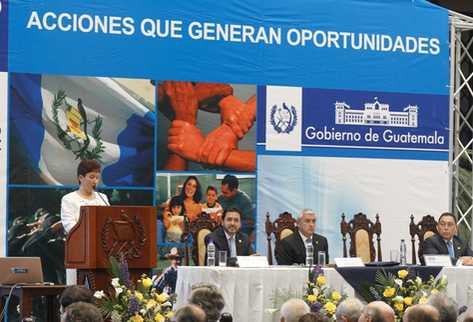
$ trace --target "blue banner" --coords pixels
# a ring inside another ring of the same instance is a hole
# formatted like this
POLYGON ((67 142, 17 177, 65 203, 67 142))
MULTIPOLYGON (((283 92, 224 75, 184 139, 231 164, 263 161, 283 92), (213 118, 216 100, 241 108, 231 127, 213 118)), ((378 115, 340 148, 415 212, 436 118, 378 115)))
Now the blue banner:
POLYGON ((302 86, 316 88, 332 88, 397 92, 448 94, 448 12, 425 1, 346 1, 322 0, 316 4, 300 0, 289 2, 282 0, 258 3, 247 0, 217 2, 207 1, 166 1, 144 0, 138 6, 122 0, 112 2, 103 0, 86 3, 57 0, 42 2, 31 0, 19 0, 10 3, 10 52, 9 61, 10 71, 21 72, 95 76, 99 75, 161 79, 191 80, 302 86))
POLYGON ((1 0, 0 3, 0 71, 7 71, 8 53, 8 4, 7 0, 1 0))

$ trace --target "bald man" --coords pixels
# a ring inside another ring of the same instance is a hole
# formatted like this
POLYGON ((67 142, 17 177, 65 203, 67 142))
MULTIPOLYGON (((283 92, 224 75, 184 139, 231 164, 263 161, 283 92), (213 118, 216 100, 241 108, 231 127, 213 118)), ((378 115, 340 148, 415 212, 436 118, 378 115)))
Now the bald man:
POLYGON ((359 322, 395 322, 395 313, 393 309, 389 305, 384 302, 380 301, 375 301, 366 305, 358 321, 359 322))
POLYGON ((403 322, 439 322, 440 317, 439 313, 437 309, 431 305, 427 304, 419 304, 408 308, 405 312, 403 318, 403 322))

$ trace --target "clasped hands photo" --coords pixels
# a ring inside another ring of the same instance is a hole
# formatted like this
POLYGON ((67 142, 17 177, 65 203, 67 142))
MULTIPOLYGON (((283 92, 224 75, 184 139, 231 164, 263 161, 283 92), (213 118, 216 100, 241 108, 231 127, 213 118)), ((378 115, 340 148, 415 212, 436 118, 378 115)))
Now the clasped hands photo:
POLYGON ((248 99, 244 100, 237 97, 234 89, 231 85, 218 83, 201 83, 170 81, 164 81, 158 84, 158 108, 171 122, 168 132, 168 138, 167 147, 169 152, 160 169, 178 171, 188 169, 188 162, 200 163, 207 168, 221 168, 242 171, 256 171, 256 165, 255 138, 253 140, 252 148, 243 149, 239 148, 239 144, 251 131, 256 119, 256 94, 251 95, 248 99), (199 114, 219 114, 220 120, 217 126, 211 127, 208 116, 199 117, 199 114))

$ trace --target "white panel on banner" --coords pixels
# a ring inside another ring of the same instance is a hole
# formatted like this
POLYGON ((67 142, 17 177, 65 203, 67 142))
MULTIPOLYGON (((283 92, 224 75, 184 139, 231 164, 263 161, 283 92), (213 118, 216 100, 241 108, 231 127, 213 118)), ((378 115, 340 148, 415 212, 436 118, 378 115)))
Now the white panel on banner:
MULTIPOLYGON (((259 156, 258 162, 260 170, 258 178, 258 213, 270 212, 274 221, 277 214, 287 211, 297 216, 303 208, 312 208, 318 215, 316 231, 328 238, 330 260, 342 256, 342 236, 340 230, 341 213, 345 213, 348 221, 358 212, 365 213, 373 222, 377 213, 379 214, 382 227, 381 239, 383 259, 388 259, 390 249, 399 249, 400 239, 410 240, 409 229, 410 217, 412 213, 418 221, 426 214, 436 216, 448 210, 448 163, 444 161, 376 159, 366 158, 348 158, 293 156, 259 156)), ((258 252, 265 252, 266 240, 258 239, 258 252)), ((259 216, 258 227, 264 227, 264 216, 259 216)), ((411 255, 409 242, 407 253, 411 255)))
POLYGON ((298 87, 266 86, 266 118, 267 122, 266 127, 266 150, 295 151, 301 151, 302 105, 302 88, 298 87))
POLYGON ((6 195, 7 173, 7 123, 7 104, 8 74, 2 72, 0 75, 0 110, 3 111, 0 115, 0 206, 1 204, 0 213, 0 230, 0 256, 5 256, 7 247, 6 242, 6 231, 8 230, 7 223, 7 202, 6 195))

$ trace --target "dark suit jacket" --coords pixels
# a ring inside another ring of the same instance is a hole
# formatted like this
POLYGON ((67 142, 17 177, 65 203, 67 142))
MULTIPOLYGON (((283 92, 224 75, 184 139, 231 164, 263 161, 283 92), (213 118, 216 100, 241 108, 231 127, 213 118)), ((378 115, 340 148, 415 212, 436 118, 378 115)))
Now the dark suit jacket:
MULTIPOLYGON (((279 265, 304 264, 306 259, 306 249, 303 241, 298 231, 279 241, 276 245, 275 253, 276 259, 279 265)), ((324 251, 326 255, 326 263, 329 263, 328 243, 326 238, 318 234, 314 234, 312 240, 314 248, 314 262, 317 262, 317 255, 319 251, 324 251)))
MULTIPOLYGON (((434 235, 426 239, 423 243, 423 254, 434 255, 449 255, 447 246, 443 238, 439 235, 434 235)), ((463 241, 458 237, 454 235, 453 240, 453 245, 455 253, 455 261, 460 257, 465 256, 473 256, 473 252, 470 248, 467 243, 463 241)))
MULTIPOLYGON (((205 241, 206 245, 212 240, 216 247, 216 251, 220 251, 224 250, 227 251, 227 258, 230 258, 230 250, 229 246, 223 227, 219 227, 211 233, 206 236, 205 241)), ((241 232, 238 232, 235 237, 237 256, 247 256, 251 255, 255 253, 247 235, 241 232)))

